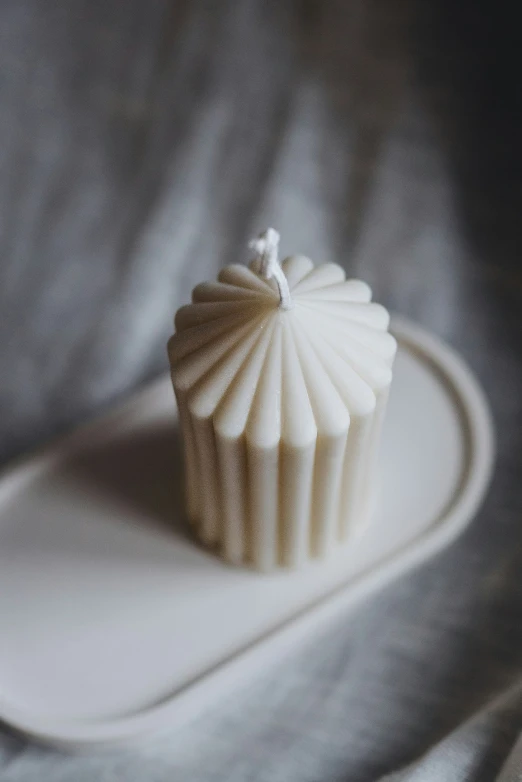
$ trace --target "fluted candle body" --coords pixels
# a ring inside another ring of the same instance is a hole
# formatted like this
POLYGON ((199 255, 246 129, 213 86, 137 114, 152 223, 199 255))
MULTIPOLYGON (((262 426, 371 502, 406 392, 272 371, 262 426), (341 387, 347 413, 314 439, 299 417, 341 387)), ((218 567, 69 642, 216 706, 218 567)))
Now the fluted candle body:
POLYGON ((387 331, 390 316, 382 306, 371 302, 371 291, 363 281, 346 280, 342 268, 334 264, 314 265, 304 256, 292 256, 281 263, 288 281, 294 307, 281 310, 276 284, 264 280, 246 266, 232 265, 221 270, 217 282, 203 283, 193 290, 193 302, 176 312, 176 332, 169 342, 169 356, 185 451, 187 512, 203 542, 218 546, 225 558, 236 564, 248 562, 265 571, 279 565, 296 567, 313 557, 325 557, 334 547, 350 538, 368 519, 374 486, 376 457, 397 343, 387 331))

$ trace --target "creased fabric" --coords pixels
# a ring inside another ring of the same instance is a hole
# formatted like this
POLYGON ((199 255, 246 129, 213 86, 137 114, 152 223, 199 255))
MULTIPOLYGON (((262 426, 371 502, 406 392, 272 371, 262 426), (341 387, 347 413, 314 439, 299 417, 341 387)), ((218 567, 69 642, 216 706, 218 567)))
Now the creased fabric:
POLYGON ((271 224, 282 234, 282 250, 340 262, 350 274, 368 280, 378 300, 427 327, 457 348, 476 371, 491 401, 498 433, 498 469, 485 505, 464 537, 438 558, 400 580, 240 693, 233 693, 194 725, 129 752, 75 758, 39 748, 5 731, 0 736, 0 782, 212 781, 509 782, 522 778, 522 700, 521 471, 522 465, 521 164, 515 20, 481 4, 363 0, 290 2, 152 2, 6 0, 0 10, 0 454, 5 461, 104 408, 167 367, 165 346, 174 312, 196 282, 214 277, 221 264, 248 259, 247 240, 271 224))

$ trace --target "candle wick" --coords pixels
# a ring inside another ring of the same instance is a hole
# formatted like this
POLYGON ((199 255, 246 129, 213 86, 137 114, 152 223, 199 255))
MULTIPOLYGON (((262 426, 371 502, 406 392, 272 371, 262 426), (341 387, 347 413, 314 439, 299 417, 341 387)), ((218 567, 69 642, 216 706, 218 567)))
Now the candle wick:
POLYGON ((278 261, 278 247, 280 239, 280 235, 274 228, 268 228, 255 239, 249 242, 249 247, 257 253, 253 263, 254 270, 263 278, 269 280, 273 277, 278 287, 280 299, 280 307, 283 309, 291 309, 293 304, 287 279, 278 261))

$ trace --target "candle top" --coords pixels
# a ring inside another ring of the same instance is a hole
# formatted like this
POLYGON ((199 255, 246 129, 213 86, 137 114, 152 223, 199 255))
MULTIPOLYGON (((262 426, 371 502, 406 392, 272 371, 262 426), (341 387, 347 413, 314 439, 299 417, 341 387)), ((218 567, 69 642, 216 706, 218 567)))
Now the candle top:
POLYGON ((371 289, 361 280, 346 280, 342 267, 331 263, 316 266, 305 256, 289 256, 281 264, 291 300, 290 309, 282 306, 281 287, 273 275, 267 280, 259 275, 259 257, 249 266, 234 264, 221 269, 216 282, 205 282, 195 287, 191 303, 180 308, 175 317, 176 334, 168 342, 175 392, 186 395, 193 414, 202 418, 212 417, 215 428, 224 436, 237 437, 243 433, 260 447, 271 447, 281 440, 292 446, 301 446, 315 439, 317 434, 334 435, 349 427, 351 417, 367 415, 375 409, 377 394, 389 385, 396 342, 388 332, 389 316, 385 308, 371 301, 371 289))

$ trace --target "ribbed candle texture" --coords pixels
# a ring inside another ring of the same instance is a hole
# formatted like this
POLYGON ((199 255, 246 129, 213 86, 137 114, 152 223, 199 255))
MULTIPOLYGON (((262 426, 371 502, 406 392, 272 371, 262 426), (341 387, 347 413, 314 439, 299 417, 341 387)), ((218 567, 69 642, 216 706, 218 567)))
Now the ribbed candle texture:
POLYGON ((202 541, 218 548, 224 558, 235 564, 249 563, 264 572, 278 566, 298 567, 312 558, 325 558, 335 547, 349 540, 368 521, 375 482, 376 459, 397 344, 388 332, 389 316, 384 307, 371 302, 371 289, 361 280, 346 280, 341 266, 329 263, 316 266, 305 256, 290 256, 282 262, 293 306, 283 309, 275 281, 262 279, 256 271, 260 264, 226 266, 219 274, 218 281, 199 284, 193 291, 192 302, 177 311, 174 336, 169 341, 168 350, 184 446, 187 514, 202 541))

